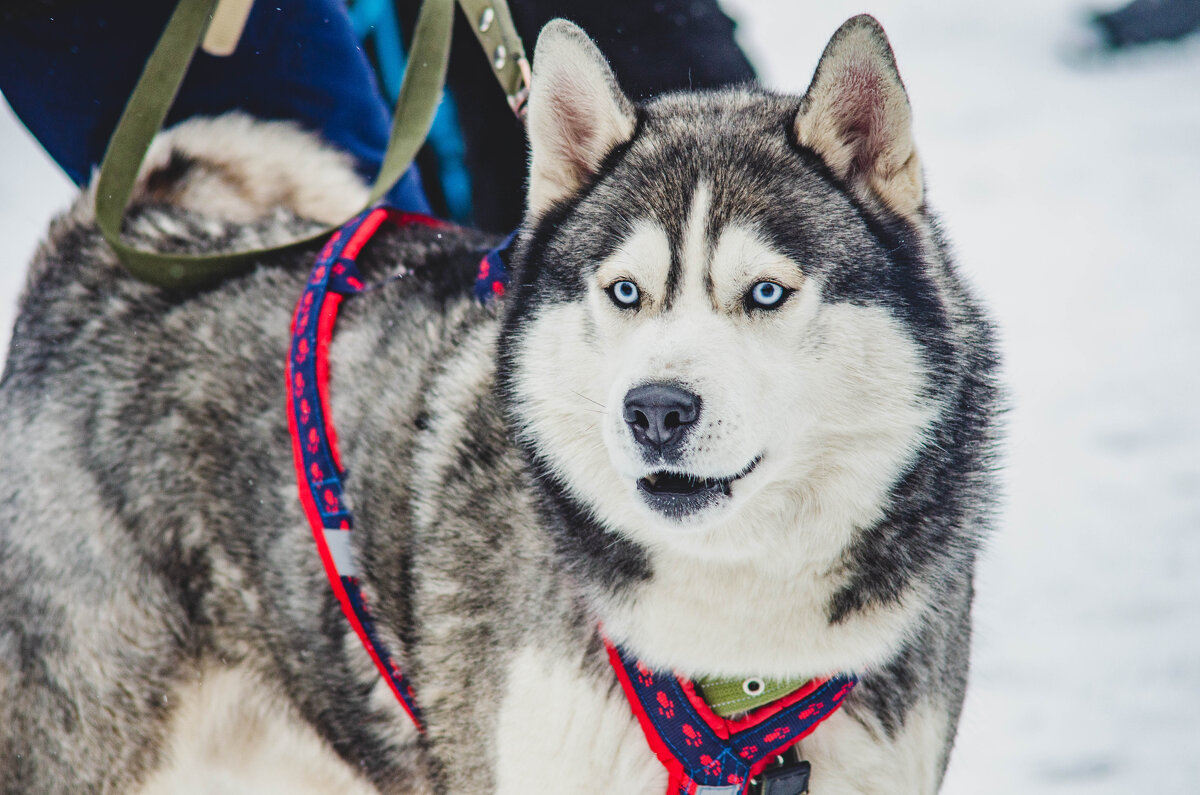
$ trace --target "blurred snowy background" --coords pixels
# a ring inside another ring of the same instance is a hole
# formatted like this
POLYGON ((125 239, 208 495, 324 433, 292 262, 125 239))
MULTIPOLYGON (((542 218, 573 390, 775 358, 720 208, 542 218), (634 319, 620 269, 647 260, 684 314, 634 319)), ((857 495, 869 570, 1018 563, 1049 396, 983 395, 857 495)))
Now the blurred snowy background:
MULTIPOLYGON (((1069 57, 1081 29, 1082 0, 1009 0, 1002 2, 726 0, 727 11, 740 21, 740 37, 768 86, 801 92, 828 37, 846 17, 865 10, 878 16, 888 31, 910 94, 931 204, 941 213, 962 265, 1001 326, 1011 393, 1004 516, 980 568, 973 680, 945 790, 948 795, 1200 793, 1200 38, 1098 61, 1069 57)), ((5 258, 0 270, 0 339, 5 345, 25 265, 49 217, 72 199, 72 187, 5 110, 0 111, 0 231, 5 258)))

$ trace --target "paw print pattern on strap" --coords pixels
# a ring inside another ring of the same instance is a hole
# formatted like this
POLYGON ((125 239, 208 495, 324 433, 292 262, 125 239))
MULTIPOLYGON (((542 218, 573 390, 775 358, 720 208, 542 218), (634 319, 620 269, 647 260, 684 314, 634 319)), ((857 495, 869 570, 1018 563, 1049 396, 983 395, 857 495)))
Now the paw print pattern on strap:
POLYGON ((359 582, 350 540, 354 519, 344 499, 343 472, 328 400, 329 350, 336 316, 342 300, 365 289, 354 262, 359 252, 386 221, 394 225, 417 224, 440 228, 446 224, 434 218, 379 207, 361 214, 334 233, 321 251, 295 311, 292 326, 292 340, 286 370, 289 424, 300 497, 328 578, 345 615, 386 682, 420 731, 424 728, 411 685, 380 638, 359 582))
POLYGON ((606 640, 610 662, 652 749, 669 772, 668 795, 745 795, 751 779, 782 753, 813 731, 821 721, 834 714, 857 681, 853 676, 842 675, 811 682, 779 700, 753 711, 737 721, 724 720, 711 711, 689 682, 669 672, 655 671, 606 640))
POLYGON ((503 295, 509 282, 509 276, 502 255, 510 247, 516 236, 514 231, 497 246, 487 252, 480 262, 476 277, 474 288, 475 297, 482 303, 486 303, 503 295))

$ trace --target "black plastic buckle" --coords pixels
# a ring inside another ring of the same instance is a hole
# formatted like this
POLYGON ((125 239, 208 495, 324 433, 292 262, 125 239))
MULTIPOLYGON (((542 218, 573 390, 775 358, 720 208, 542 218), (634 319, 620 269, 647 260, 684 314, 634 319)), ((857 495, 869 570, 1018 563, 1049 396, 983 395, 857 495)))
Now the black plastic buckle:
POLYGON ((807 795, 809 786, 811 767, 810 762, 779 757, 777 761, 751 780, 747 795, 807 795))

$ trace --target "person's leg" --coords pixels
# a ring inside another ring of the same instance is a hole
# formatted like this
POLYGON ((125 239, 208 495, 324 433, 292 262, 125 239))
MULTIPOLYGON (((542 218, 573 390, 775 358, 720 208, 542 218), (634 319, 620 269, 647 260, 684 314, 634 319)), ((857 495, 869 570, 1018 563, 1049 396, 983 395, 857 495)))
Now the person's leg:
MULTIPOLYGON (((225 58, 198 52, 168 118, 168 125, 196 115, 214 115, 238 108, 263 119, 293 119, 351 154, 365 177, 373 178, 386 148, 390 118, 371 71, 347 19, 341 0, 289 0, 287 4, 256 3, 235 53, 225 58)), ((0 90, 21 120, 74 181, 82 185, 99 162, 126 101, 173 7, 171 3, 88 3, 77 0, 42 0, 18 4, 0 13, 0 90)), ((430 211, 413 168, 388 198, 406 210, 430 211)))

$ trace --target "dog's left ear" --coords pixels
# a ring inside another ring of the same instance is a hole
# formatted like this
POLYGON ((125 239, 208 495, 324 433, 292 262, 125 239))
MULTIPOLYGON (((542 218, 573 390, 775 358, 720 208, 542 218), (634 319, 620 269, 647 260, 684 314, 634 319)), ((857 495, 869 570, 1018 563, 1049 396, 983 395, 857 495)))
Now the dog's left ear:
POLYGON ((870 15, 859 15, 845 22, 833 36, 820 59, 813 81, 802 101, 795 123, 798 142, 819 154, 830 169, 854 189, 867 192, 904 217, 917 218, 923 206, 923 179, 912 136, 910 107, 887 37, 879 23, 870 15))
POLYGON ((527 120, 531 152, 528 209, 530 217, 540 216, 555 203, 572 194, 594 175, 612 148, 629 140, 634 133, 635 119, 633 107, 621 90, 607 62, 595 45, 579 27, 564 19, 554 19, 542 29, 536 45, 527 120))

